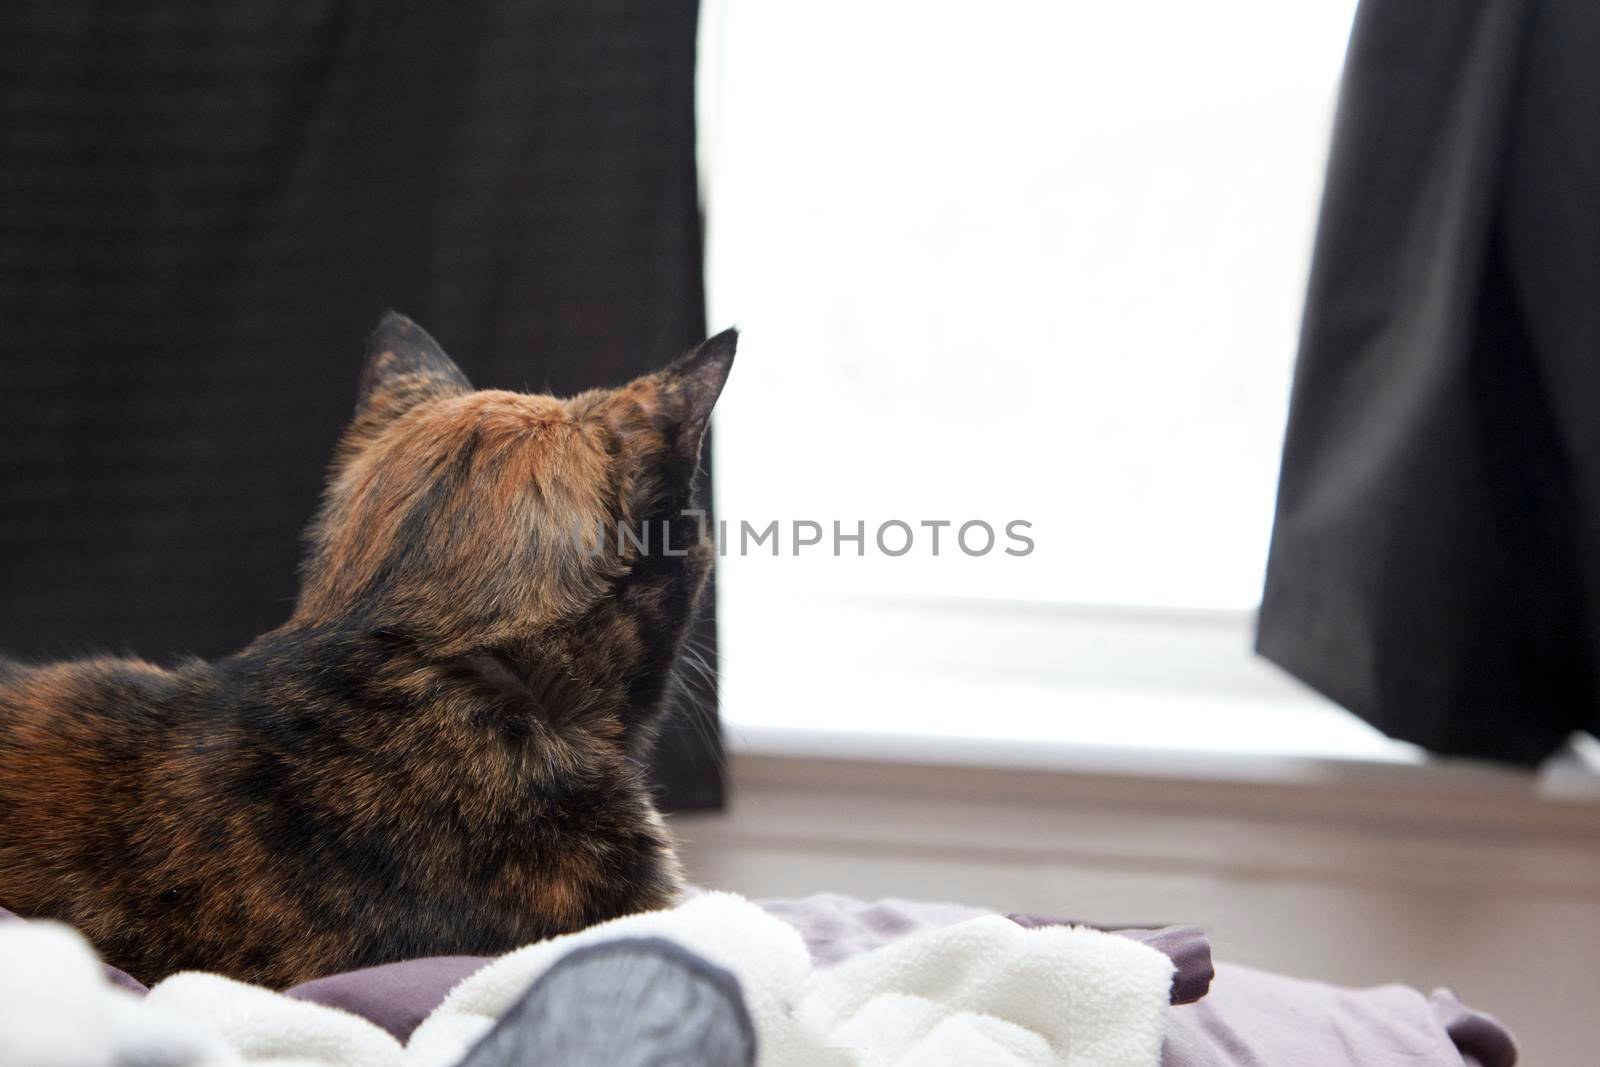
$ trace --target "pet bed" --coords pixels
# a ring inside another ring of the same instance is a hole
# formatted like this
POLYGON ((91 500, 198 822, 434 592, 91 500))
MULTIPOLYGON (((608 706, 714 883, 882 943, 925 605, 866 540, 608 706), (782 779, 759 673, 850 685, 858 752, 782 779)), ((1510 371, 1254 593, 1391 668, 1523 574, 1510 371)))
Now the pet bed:
MULTIPOLYGON (((996 915, 961 906, 888 900, 870 903, 835 895, 766 901, 757 908, 729 894, 703 894, 674 911, 625 919, 500 958, 448 957, 403 962, 319 979, 277 994, 212 976, 181 975, 158 986, 147 1003, 224 1033, 243 1063, 453 1064, 486 1067, 497 1062, 499 1044, 539 1037, 548 1059, 551 1041, 581 1041, 609 1064, 671 1062, 664 1047, 621 1054, 614 1047, 637 1029, 653 1042, 692 1031, 708 1062, 737 1063, 759 1044, 761 1062, 820 1063, 819 1053, 779 1046, 799 1039, 773 1022, 803 1015, 830 1031, 839 1064, 1035 1063, 1150 1064, 1154 1067, 1513 1067, 1516 1049, 1506 1028, 1442 990, 1427 996, 1401 985, 1352 990, 1213 962, 1204 933, 1192 926, 1089 932, 1043 916, 996 915), (636 1026, 616 1029, 583 1022, 579 982, 616 992, 618 967, 635 978, 636 996, 665 1004, 674 1025, 640 1028, 643 1006, 624 1013, 636 1026), (330 1030, 296 1039, 281 1035, 326 1024, 330 1030), (277 1042, 274 1059, 261 1053, 263 1034, 277 1042), (1056 938, 1045 946, 1029 940, 1030 931, 1056 938)), ((14 1027, 44 1024, 37 1009, 22 1015, 0 999, 0 1050, 14 1027)), ((561 1062, 580 1064, 581 1049, 561 1044, 561 1062)), ((139 997, 145 989, 115 972, 111 980, 139 997)), ((4 968, 14 982, 30 982, 12 958, 4 968)), ((207 1061, 144 1058, 153 1067, 207 1061)))

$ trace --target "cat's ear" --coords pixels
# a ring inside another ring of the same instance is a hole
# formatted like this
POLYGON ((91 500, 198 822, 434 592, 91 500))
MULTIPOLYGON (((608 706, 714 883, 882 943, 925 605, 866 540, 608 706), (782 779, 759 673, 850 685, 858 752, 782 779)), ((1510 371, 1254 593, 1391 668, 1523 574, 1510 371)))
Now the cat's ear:
POLYGON ((390 311, 384 316, 368 342, 365 364, 360 378, 357 403, 353 419, 342 438, 335 459, 335 469, 341 468, 398 417, 425 401, 472 392, 472 386, 462 372, 428 333, 402 314, 390 311))
POLYGON ((657 374, 660 407, 670 427, 672 449, 677 455, 693 460, 697 459, 712 410, 725 384, 732 366, 738 343, 738 330, 730 328, 710 338, 657 374))
POLYGON ((423 401, 470 392, 473 387, 460 369, 427 332, 403 315, 390 310, 383 318, 370 338, 358 391, 357 418, 368 412, 392 418, 423 401))

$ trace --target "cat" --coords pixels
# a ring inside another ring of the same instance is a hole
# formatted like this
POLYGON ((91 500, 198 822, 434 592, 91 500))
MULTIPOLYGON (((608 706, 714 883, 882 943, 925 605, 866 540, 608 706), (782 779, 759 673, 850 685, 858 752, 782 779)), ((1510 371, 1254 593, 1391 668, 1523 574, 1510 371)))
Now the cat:
POLYGON ((307 542, 298 597, 290 620, 228 658, 158 667, 136 659, 99 658, 41 666, 0 661, 0 907, 77 926, 107 961, 147 984, 180 969, 201 969, 272 987, 383 962, 439 954, 489 955, 624 914, 670 906, 683 885, 671 835, 651 800, 642 766, 712 562, 698 479, 702 438, 738 346, 736 330, 717 335, 669 366, 624 386, 567 398, 476 390, 425 330, 391 312, 371 338, 356 411, 338 446, 307 542), (635 536, 606 536, 611 528, 654 532, 648 552, 635 536))

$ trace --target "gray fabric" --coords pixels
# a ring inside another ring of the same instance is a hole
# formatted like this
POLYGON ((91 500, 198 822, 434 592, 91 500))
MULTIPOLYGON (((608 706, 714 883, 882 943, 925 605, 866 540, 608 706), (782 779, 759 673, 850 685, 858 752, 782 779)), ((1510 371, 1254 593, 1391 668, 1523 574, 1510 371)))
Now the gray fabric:
POLYGON ((529 1067, 540 1064, 588 1067, 751 1067, 756 1057, 756 1036, 735 977, 670 941, 659 938, 624 938, 574 949, 544 973, 461 1062, 459 1067, 529 1067))

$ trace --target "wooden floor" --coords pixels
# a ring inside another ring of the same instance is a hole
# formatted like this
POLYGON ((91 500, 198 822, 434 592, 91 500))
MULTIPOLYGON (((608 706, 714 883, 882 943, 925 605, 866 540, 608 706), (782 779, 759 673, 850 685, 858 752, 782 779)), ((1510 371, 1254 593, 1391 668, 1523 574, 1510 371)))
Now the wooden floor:
POLYGON ((1406 982, 1424 990, 1448 985, 1468 1004, 1498 1015, 1519 1036, 1525 1066, 1574 1067, 1594 1062, 1600 1043, 1600 805, 1593 796, 1552 797, 1527 778, 1498 773, 1423 774, 1418 767, 1339 772, 1285 784, 745 755, 732 760, 733 793, 728 814, 675 819, 690 873, 699 883, 764 898, 833 890, 860 896, 944 900, 1107 923, 1188 922, 1207 928, 1217 958, 1348 985, 1406 982))

